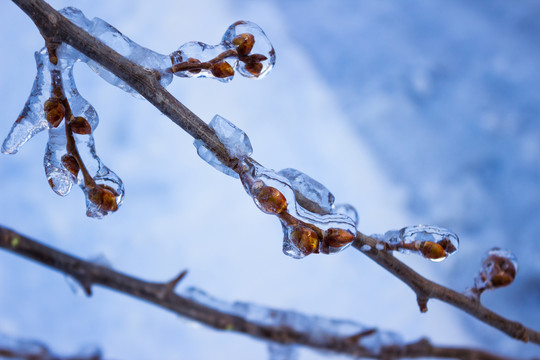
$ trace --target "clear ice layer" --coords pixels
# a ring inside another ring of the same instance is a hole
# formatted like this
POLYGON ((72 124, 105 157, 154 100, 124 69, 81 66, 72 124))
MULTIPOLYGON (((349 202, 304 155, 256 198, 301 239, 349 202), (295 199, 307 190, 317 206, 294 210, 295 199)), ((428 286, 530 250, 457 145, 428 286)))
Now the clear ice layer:
POLYGON ((334 212, 337 213, 343 214, 349 217, 354 221, 356 227, 359 223, 359 216, 357 211, 353 206, 349 204, 343 203, 344 204, 339 204, 334 206, 334 212))
MULTIPOLYGON (((128 59, 150 70, 158 71, 161 84, 165 87, 169 85, 172 81, 172 74, 166 70, 170 67, 170 61, 169 56, 160 54, 141 46, 125 36, 115 28, 100 18, 95 18, 91 20, 87 19, 81 11, 72 7, 68 7, 59 11, 68 19, 117 52, 128 59)), ((111 84, 121 89, 134 95, 139 94, 123 81, 96 62, 80 54, 77 56, 98 74, 98 75, 111 84)))
POLYGON ((270 308, 263 306, 242 302, 228 302, 214 298, 198 288, 189 288, 178 295, 185 297, 198 303, 228 314, 241 317, 260 326, 279 327, 286 327, 306 334, 311 341, 324 346, 337 337, 347 337, 374 354, 379 354, 385 346, 401 345, 405 342, 398 334, 387 331, 381 331, 375 328, 368 327, 349 320, 339 320, 316 316, 309 316, 292 310, 288 311, 270 308), (358 339, 352 340, 356 335, 358 339))
POLYGON ((510 251, 498 248, 493 248, 487 252, 486 256, 483 258, 480 271, 478 275, 475 279, 475 288, 476 292, 480 293, 486 290, 498 288, 510 285, 514 280, 518 270, 518 262, 516 256, 512 253, 510 251))
POLYGON ((267 75, 275 64, 275 52, 272 45, 260 27, 252 22, 244 21, 238 21, 231 25, 225 33, 220 44, 214 45, 209 45, 201 42, 193 41, 180 46, 178 50, 170 54, 171 70, 178 77, 196 77, 213 78, 223 82, 228 82, 234 77, 235 71, 248 78, 261 78, 267 75))
POLYGON ((459 247, 459 237, 454 233, 441 227, 424 225, 417 225, 403 228, 400 230, 392 230, 387 232, 383 235, 371 235, 375 238, 386 244, 389 250, 397 250, 404 253, 419 253, 423 256, 433 261, 442 261, 457 251, 459 247))
MULTIPOLYGON (((301 258, 313 253, 323 253, 327 254, 339 252, 351 244, 355 237, 356 231, 354 220, 344 214, 332 212, 328 213, 320 213, 311 211, 303 206, 298 197, 302 198, 303 204, 307 204, 311 207, 316 204, 313 200, 317 198, 314 194, 326 193, 323 205, 327 205, 330 198, 327 191, 321 191, 324 187, 316 181, 293 169, 286 169, 287 174, 301 174, 301 186, 294 187, 288 178, 262 166, 252 160, 242 159, 239 164, 240 172, 240 178, 246 190, 260 210, 266 213, 278 216, 282 224, 284 236, 283 245, 283 251, 286 255, 296 258, 301 258)), ((317 208, 321 208, 320 202, 317 208)))
MULTIPOLYGON (((227 120, 219 115, 215 115, 209 124, 210 127, 214 130, 216 135, 220 141, 225 147, 230 157, 239 159, 245 157, 249 157, 253 151, 249 138, 243 131, 227 120)), ((237 178, 239 177, 237 173, 225 165, 216 157, 214 153, 207 148, 201 140, 194 140, 194 146, 196 147, 198 155, 205 161, 213 167, 227 175, 237 178)))
POLYGON ((278 172, 278 174, 288 179, 294 191, 296 198, 296 200, 303 208, 315 213, 322 214, 328 214, 332 212, 335 198, 334 196, 326 187, 302 172, 292 168, 286 168, 278 172))

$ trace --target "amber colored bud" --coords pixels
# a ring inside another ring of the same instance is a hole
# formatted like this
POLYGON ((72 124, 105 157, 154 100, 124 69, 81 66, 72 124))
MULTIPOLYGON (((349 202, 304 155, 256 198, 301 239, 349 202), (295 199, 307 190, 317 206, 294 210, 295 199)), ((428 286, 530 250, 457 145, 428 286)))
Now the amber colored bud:
POLYGON ((256 198, 257 201, 265 212, 273 214, 278 214, 286 210, 287 206, 287 201, 284 195, 280 191, 273 187, 265 186, 257 193, 256 198))
POLYGON ((233 38, 232 43, 234 45, 237 47, 238 54, 241 56, 245 56, 249 54, 251 51, 254 45, 255 41, 254 35, 247 33, 243 33, 233 38))
POLYGON ((218 78, 225 78, 230 77, 234 75, 234 71, 231 65, 224 61, 222 61, 217 63, 212 66, 211 71, 214 76, 218 78))
POLYGON ((446 237, 444 238, 437 243, 442 246, 444 250, 447 254, 451 254, 455 252, 457 250, 453 243, 447 238, 446 237))
POLYGON ((78 116, 79 117, 74 117, 69 123, 72 131, 77 134, 83 135, 87 135, 92 133, 92 129, 89 123, 84 117, 78 116))
POLYGON ((256 77, 258 77, 260 74, 263 68, 263 65, 259 62, 255 62, 257 63, 246 63, 245 68, 247 71, 256 77))
POLYGON ((355 235, 350 232, 349 231, 337 228, 331 228, 327 230, 324 240, 327 246, 338 248, 342 247, 350 243, 355 239, 355 235))
POLYGON ((423 256, 429 259, 437 260, 438 259, 443 259, 447 257, 447 254, 444 249, 440 244, 433 242, 429 241, 425 241, 421 246, 420 250, 423 256))
POLYGON ((517 272, 513 262, 507 258, 496 255, 489 255, 484 261, 485 267, 491 270, 487 275, 491 286, 495 288, 500 287, 506 286, 512 283, 515 277, 517 272))
POLYGON ((64 155, 63 155, 61 159, 62 165, 76 177, 78 176, 78 173, 80 169, 80 167, 76 159, 72 155, 66 154, 64 155))
POLYGON ((304 226, 296 226, 292 231, 290 235, 290 239, 294 244, 304 255, 308 255, 315 252, 318 252, 319 239, 316 232, 314 230, 304 226))
POLYGON ((97 206, 101 210, 107 212, 114 212, 118 209, 118 205, 116 199, 117 194, 111 187, 104 185, 98 185, 89 190, 88 195, 89 200, 97 206))
MULTIPOLYGON (((200 65, 201 63, 201 61, 195 58, 188 58, 187 61, 188 64, 200 65)), ((194 70, 189 70, 190 73, 196 74, 200 73, 201 70, 199 69, 192 69, 194 70)))
POLYGON ((47 100, 44 104, 44 108, 45 116, 50 125, 55 128, 60 124, 63 119, 65 115, 65 108, 62 103, 60 99, 52 97, 47 100))

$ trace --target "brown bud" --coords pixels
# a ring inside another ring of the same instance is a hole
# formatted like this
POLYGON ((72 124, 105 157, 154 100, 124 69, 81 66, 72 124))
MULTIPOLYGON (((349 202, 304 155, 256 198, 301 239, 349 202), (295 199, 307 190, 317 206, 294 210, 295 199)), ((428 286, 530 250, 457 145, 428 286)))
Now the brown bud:
POLYGON ((256 77, 258 77, 260 74, 263 68, 263 67, 262 63, 258 62, 254 63, 246 63, 245 65, 245 69, 250 73, 256 77))
POLYGON ((83 135, 87 135, 92 133, 92 129, 89 123, 84 117, 78 116, 79 117, 74 117, 69 123, 72 131, 77 134, 83 135))
POLYGON ((350 243, 355 239, 355 235, 350 232, 349 231, 337 228, 329 228, 326 232, 324 239, 325 244, 330 247, 340 248, 350 243))
POLYGON ((78 176, 78 173, 80 169, 80 167, 76 159, 72 155, 66 154, 64 155, 63 155, 61 159, 62 165, 76 177, 78 176))
POLYGON ((444 250, 447 254, 451 254, 455 252, 457 249, 454 245, 449 239, 445 237, 437 243, 440 245, 441 245, 444 250))
POLYGON ((287 201, 284 195, 280 191, 273 187, 265 186, 256 194, 256 199, 260 206, 265 212, 273 214, 278 214, 286 210, 287 206, 287 201))
POLYGON ((45 116, 50 125, 55 128, 60 124, 63 119, 65 115, 65 108, 60 99, 53 97, 44 102, 44 108, 45 116))
POLYGON ((238 54, 241 56, 245 56, 249 54, 251 51, 254 45, 255 41, 254 35, 247 33, 243 33, 233 38, 232 43, 234 45, 237 47, 238 54))
POLYGON ((319 239, 316 232, 308 227, 302 226, 296 226, 292 231, 290 235, 290 239, 302 254, 307 255, 318 251, 319 239))
MULTIPOLYGON (((201 64, 201 61, 195 58, 188 58, 187 61, 188 64, 199 65, 201 64)), ((201 70, 199 69, 192 69, 194 70, 189 70, 190 73, 196 74, 200 73, 201 70)))
POLYGON ((105 212, 114 212, 118 209, 118 205, 116 201, 116 192, 110 187, 106 185, 98 185, 92 188, 88 192, 88 196, 89 200, 97 206, 101 210, 105 212))
POLYGON ((493 254, 489 256, 484 260, 483 264, 483 268, 488 269, 487 273, 484 275, 487 279, 489 283, 488 287, 494 287, 492 288, 502 287, 506 286, 512 283, 516 275, 516 268, 513 262, 509 259, 505 257, 493 254))
POLYGON ((423 256, 429 259, 436 260, 441 259, 441 260, 447 257, 447 254, 444 249, 440 244, 434 242, 428 241, 426 241, 421 244, 420 249, 421 252, 423 256))
POLYGON ((214 76, 218 78, 225 78, 230 77, 234 75, 234 71, 231 65, 224 61, 222 61, 217 63, 212 66, 211 71, 214 76))
POLYGON ((241 59, 246 63, 252 63, 261 62, 268 59, 267 57, 261 54, 252 54, 241 59))

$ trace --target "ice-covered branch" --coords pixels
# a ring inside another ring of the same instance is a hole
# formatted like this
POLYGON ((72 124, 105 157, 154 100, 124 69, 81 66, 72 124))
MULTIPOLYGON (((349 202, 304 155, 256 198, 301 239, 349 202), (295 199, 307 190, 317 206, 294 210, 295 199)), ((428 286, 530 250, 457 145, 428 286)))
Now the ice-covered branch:
MULTIPOLYGON (((97 285, 112 289, 148 302, 218 330, 237 332, 286 347, 294 351, 297 346, 367 358, 380 359, 415 358, 466 358, 484 360, 505 360, 509 358, 470 348, 458 348, 434 346, 429 341, 424 339, 408 344, 403 343, 400 336, 394 333, 364 326, 349 320, 339 320, 307 315, 293 311, 274 309, 243 302, 231 303, 214 298, 199 289, 191 288, 176 293, 175 288, 185 275, 185 271, 168 282, 159 283, 143 281, 101 265, 86 261, 56 250, 9 229, 0 226, 0 248, 40 263, 68 275, 81 284, 89 296, 93 285, 97 285)), ((0 355, 2 355, 1 344, 0 340, 0 355)))
POLYGON ((378 250, 379 240, 361 233, 358 231, 353 246, 394 275, 406 284, 415 292, 420 309, 423 313, 427 311, 427 303, 429 299, 437 299, 454 306, 466 312, 487 324, 502 331, 512 337, 525 342, 529 342, 540 344, 540 333, 532 329, 526 327, 520 323, 507 319, 491 311, 483 306, 477 298, 463 294, 442 286, 423 277, 412 269, 397 259, 390 253, 383 250, 378 250))
MULTIPOLYGON (((389 242, 387 249, 380 240, 354 231, 354 222, 350 216, 343 217, 337 212, 319 208, 315 202, 305 198, 299 189, 303 184, 294 184, 297 174, 287 169, 277 173, 268 170, 249 157, 250 153, 233 154, 212 128, 190 111, 162 86, 160 73, 146 68, 121 55, 72 23, 42 0, 12 0, 31 17, 48 43, 66 43, 105 68, 141 95, 197 140, 199 153, 208 155, 205 160, 212 162, 212 156, 233 175, 238 173, 244 186, 261 210, 278 217, 284 227, 286 251, 292 256, 301 257, 311 253, 329 253, 339 251, 354 241, 354 246, 411 287, 416 294, 422 311, 427 310, 427 301, 432 297, 462 309, 478 319, 502 331, 515 338, 540 344, 540 333, 498 315, 486 309, 472 296, 467 296, 443 287, 424 278, 391 255, 387 250, 401 250, 414 251, 434 260, 442 259, 456 250, 451 236, 443 237, 437 241, 389 242)), ((201 322, 223 330, 232 320, 236 330, 267 339, 273 335, 251 334, 252 324, 237 317, 224 317, 214 312, 215 317, 208 318, 206 312, 199 312, 200 304, 189 313, 201 322)), ((173 63, 172 72, 181 74, 185 72, 186 76, 197 75, 197 71, 210 70, 222 61, 222 57, 213 55, 199 63, 189 58, 173 63)), ((163 285, 143 283, 131 278, 126 278, 124 283, 134 285, 125 292, 133 291, 150 301, 147 297, 156 300, 152 291, 163 291, 163 285), (137 293, 141 289, 151 289, 150 293, 137 293)), ((280 329, 278 342, 288 342, 291 336, 300 344, 305 344, 305 340, 295 331, 280 329)), ((259 72, 259 66, 249 61, 266 61, 261 58, 249 60, 245 57, 244 70, 251 74, 259 72)), ((250 38, 242 38, 237 46, 249 48, 250 38)), ((244 49, 235 55, 241 61, 244 49)), ((486 288, 494 284, 486 282, 486 288)), ((508 277, 500 280, 508 281, 508 277)))

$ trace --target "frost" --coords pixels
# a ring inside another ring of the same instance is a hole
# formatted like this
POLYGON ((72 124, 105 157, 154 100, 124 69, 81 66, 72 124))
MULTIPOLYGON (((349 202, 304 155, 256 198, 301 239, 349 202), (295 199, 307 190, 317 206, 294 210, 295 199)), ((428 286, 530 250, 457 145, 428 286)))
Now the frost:
MULTIPOLYGON (((249 138, 243 131, 227 120, 216 114, 209 124, 210 127, 214 130, 216 135, 220 141, 225 147, 230 157, 239 159, 245 157, 249 157, 253 151, 249 138)), ((216 157, 214 153, 205 146, 203 142, 199 140, 194 140, 194 146, 196 147, 198 155, 205 161, 213 167, 227 175, 237 178, 239 178, 237 173, 225 165, 216 157)))
MULTIPOLYGON (((381 331, 375 328, 365 326, 349 320, 332 319, 323 317, 306 315, 293 310, 280 310, 243 302, 228 302, 214 298, 198 288, 190 288, 179 294, 205 306, 210 307, 227 314, 241 317, 260 326, 289 328, 298 332, 305 333, 310 341, 319 344, 323 347, 327 344, 331 344, 337 338, 345 338, 363 347, 374 354, 378 353, 386 346, 398 346, 403 344, 403 340, 398 334, 387 331, 381 331)), ((275 345, 276 355, 281 352, 286 355, 288 350, 292 351, 294 356, 294 348, 287 349, 288 345, 275 345)))
MULTIPOLYGON (((441 261, 456 252, 459 247, 459 239, 456 234, 446 229, 434 226, 419 225, 402 228, 401 230, 392 230, 387 232, 383 235, 371 235, 375 238, 386 244, 386 247, 390 250, 398 250, 404 253, 411 253, 409 252, 419 253, 423 256, 433 261, 441 261)), ((380 250, 385 248, 383 243, 380 250)))
POLYGON ((170 54, 170 60, 172 64, 171 72, 180 77, 198 77, 213 78, 226 83, 231 80, 235 73, 235 69, 242 75, 249 78, 262 78, 272 69, 275 63, 275 52, 272 45, 260 27, 252 22, 244 21, 238 21, 231 25, 225 33, 220 44, 216 45, 210 45, 200 42, 189 42, 179 47, 177 51, 170 54))
POLYGON ((482 260, 481 268, 475 280, 474 288, 469 289, 469 293, 477 297, 485 290, 491 290, 510 285, 514 280, 517 274, 518 268, 518 262, 516 256, 512 253, 510 251, 498 248, 491 248, 482 260))
POLYGON ((297 170, 287 169, 282 172, 290 177, 296 179, 296 186, 286 177, 251 160, 242 159, 239 164, 240 178, 247 192, 253 199, 255 203, 263 212, 277 216, 281 221, 284 235, 283 250, 285 254, 294 258, 301 258, 312 253, 323 253, 328 254, 338 252, 350 245, 355 238, 356 230, 354 220, 343 214, 332 212, 326 213, 314 212, 313 209, 321 210, 325 207, 330 209, 333 202, 333 197, 327 189, 319 183, 297 170))

